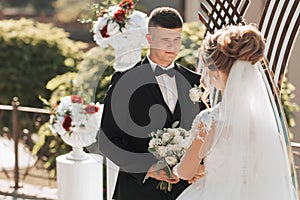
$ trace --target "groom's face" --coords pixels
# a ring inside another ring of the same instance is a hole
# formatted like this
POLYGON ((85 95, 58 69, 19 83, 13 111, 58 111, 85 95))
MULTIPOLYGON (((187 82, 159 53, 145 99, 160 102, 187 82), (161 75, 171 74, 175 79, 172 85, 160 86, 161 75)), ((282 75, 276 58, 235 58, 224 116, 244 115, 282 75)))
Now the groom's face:
POLYGON ((177 28, 171 29, 159 27, 154 27, 149 29, 149 34, 147 34, 147 39, 150 45, 150 58, 155 62, 163 66, 168 66, 176 57, 180 50, 181 42, 181 38, 182 28, 177 28))

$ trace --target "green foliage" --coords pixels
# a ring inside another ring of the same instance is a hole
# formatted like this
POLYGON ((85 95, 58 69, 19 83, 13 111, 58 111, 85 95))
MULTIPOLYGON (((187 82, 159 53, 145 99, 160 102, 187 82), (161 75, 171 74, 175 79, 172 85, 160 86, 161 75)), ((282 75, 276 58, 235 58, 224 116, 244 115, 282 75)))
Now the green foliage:
POLYGON ((61 97, 69 95, 76 94, 82 96, 85 102, 93 102, 98 101, 102 103, 106 91, 110 82, 111 77, 114 70, 112 69, 114 59, 113 50, 109 48, 94 47, 84 54, 84 59, 78 64, 76 68, 76 72, 70 72, 57 76, 52 79, 47 83, 46 88, 52 91, 51 99, 49 100, 50 104, 55 104, 61 97))
MULTIPOLYGON (((287 78, 285 77, 283 81, 283 83, 281 93, 281 99, 284 111, 286 118, 287 123, 289 127, 293 127, 297 124, 295 124, 295 118, 294 120, 295 115, 294 113, 299 111, 300 110, 299 105, 291 101, 295 98, 294 90, 295 92, 295 87, 290 83, 289 83, 287 78)), ((291 136, 292 137, 293 137, 292 133, 291 136)))
POLYGON ((50 24, 38 23, 31 20, 23 18, 19 20, 0 20, 0 89, 2 94, 0 97, 0 104, 9 104, 14 96, 18 96, 22 105, 41 107, 42 105, 38 98, 39 95, 49 99, 51 93, 49 90, 45 90, 46 83, 57 74, 63 74, 69 71, 76 71, 75 67, 80 59, 84 49, 88 46, 81 42, 75 42, 67 38, 70 35, 62 29, 57 28, 50 24))
POLYGON ((192 70, 196 70, 198 63, 198 50, 204 37, 205 31, 205 26, 196 22, 193 22, 189 23, 184 23, 182 37, 182 43, 181 50, 177 58, 177 62, 191 69, 192 70))
POLYGON ((107 89, 110 83, 111 76, 114 71, 113 66, 114 59, 113 50, 109 48, 104 49, 100 47, 95 47, 86 53, 86 58, 79 64, 78 69, 79 71, 77 75, 75 89, 79 95, 80 95, 88 102, 96 100, 102 103, 107 89))

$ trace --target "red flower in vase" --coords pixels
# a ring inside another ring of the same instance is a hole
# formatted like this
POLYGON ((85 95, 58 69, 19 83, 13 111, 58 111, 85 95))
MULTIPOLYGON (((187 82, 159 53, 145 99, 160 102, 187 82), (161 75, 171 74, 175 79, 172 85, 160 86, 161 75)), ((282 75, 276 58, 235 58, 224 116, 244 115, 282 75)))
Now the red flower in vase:
POLYGON ((123 23, 126 18, 126 11, 122 9, 120 9, 114 14, 113 18, 118 22, 119 22, 123 23))
POLYGON ((92 105, 87 105, 84 109, 87 114, 93 114, 97 112, 98 112, 99 108, 98 106, 92 105))
POLYGON ((106 38, 110 37, 110 36, 107 31, 107 25, 105 25, 100 31, 100 33, 103 38, 106 38))
POLYGON ((72 95, 71 98, 71 102, 74 103, 81 103, 79 104, 83 103, 83 100, 80 96, 76 95, 72 95))
POLYGON ((70 131, 70 129, 72 122, 72 118, 68 115, 66 115, 62 124, 63 128, 67 131, 70 131))

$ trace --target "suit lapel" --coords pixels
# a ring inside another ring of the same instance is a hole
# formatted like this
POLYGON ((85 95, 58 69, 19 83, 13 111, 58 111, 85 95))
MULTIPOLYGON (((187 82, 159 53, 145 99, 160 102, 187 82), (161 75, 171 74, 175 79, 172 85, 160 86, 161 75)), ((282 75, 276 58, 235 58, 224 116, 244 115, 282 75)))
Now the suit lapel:
POLYGON ((191 128, 191 124, 195 116, 199 111, 199 108, 197 104, 193 104, 189 97, 189 90, 191 89, 192 85, 186 76, 187 76, 186 72, 180 68, 176 63, 175 66, 175 70, 177 71, 176 76, 176 83, 178 94, 178 98, 176 106, 174 111, 174 115, 173 117, 174 121, 180 121, 180 126, 183 128, 187 129, 187 130, 191 128))

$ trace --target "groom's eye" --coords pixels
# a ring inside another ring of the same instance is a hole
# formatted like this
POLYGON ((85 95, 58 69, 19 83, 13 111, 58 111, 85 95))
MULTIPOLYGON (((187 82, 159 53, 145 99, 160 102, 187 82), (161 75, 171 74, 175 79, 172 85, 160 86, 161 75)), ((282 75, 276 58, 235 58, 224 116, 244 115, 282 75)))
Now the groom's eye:
POLYGON ((167 38, 161 38, 162 41, 167 42, 171 40, 167 38))

